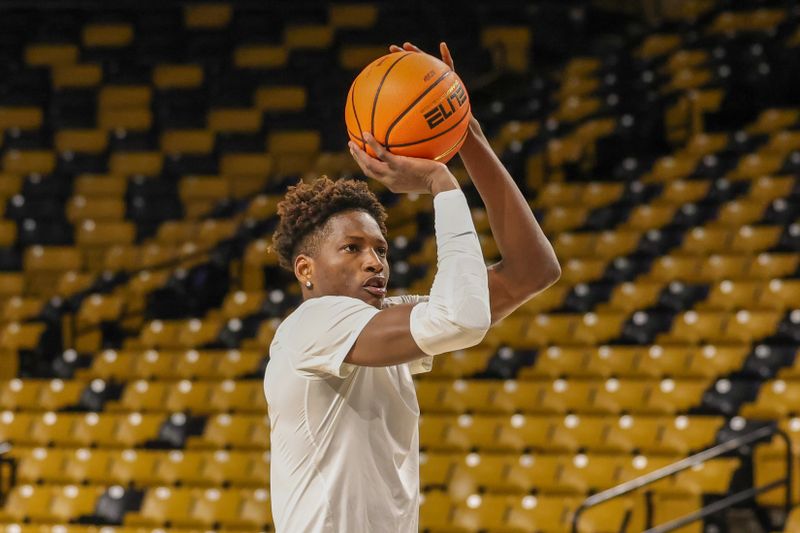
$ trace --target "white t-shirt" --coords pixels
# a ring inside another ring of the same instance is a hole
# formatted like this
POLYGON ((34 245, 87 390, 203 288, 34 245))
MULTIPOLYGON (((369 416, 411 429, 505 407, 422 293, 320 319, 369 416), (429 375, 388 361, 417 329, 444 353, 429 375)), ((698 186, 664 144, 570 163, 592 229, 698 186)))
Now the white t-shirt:
MULTIPOLYGON (((417 533, 419 501, 419 410, 412 374, 431 370, 432 357, 425 357, 411 363, 387 367, 362 367, 342 362, 362 330, 379 310, 358 299, 344 296, 326 296, 306 300, 280 325, 272 342, 264 383, 271 427, 271 499, 276 533, 417 533)), ((399 297, 384 299, 384 307, 406 302, 411 303, 427 297, 399 297)))

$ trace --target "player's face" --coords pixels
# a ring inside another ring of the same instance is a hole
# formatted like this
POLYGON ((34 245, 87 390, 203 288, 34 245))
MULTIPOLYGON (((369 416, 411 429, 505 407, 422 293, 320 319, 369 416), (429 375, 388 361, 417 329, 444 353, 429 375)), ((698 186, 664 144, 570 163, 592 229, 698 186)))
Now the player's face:
POLYGON ((386 291, 390 270, 387 257, 388 246, 375 219, 366 212, 353 210, 340 213, 328 219, 328 231, 314 259, 314 276, 315 292, 326 295, 341 295, 357 298, 380 309, 386 291))

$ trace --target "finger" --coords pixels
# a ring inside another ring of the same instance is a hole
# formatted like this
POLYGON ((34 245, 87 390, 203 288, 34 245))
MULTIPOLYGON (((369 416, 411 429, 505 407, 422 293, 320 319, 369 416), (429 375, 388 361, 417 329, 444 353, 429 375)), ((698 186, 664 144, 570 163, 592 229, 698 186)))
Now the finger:
POLYGON ((359 147, 356 143, 350 142, 349 145, 351 153, 356 161, 365 173, 370 177, 377 179, 388 171, 388 165, 385 163, 371 156, 359 147))
POLYGON ((409 42, 404 42, 403 47, 405 50, 409 51, 422 52, 422 50, 416 46, 409 42))
POLYGON ((371 135, 367 132, 363 132, 362 137, 368 145, 372 148, 373 152, 377 155, 378 159, 390 165, 393 163, 394 156, 371 135))
POLYGON ((448 47, 445 42, 440 42, 440 52, 442 59, 451 69, 451 70, 455 71, 453 59, 448 47))
POLYGON ((396 45, 393 44, 389 46, 390 53, 391 52, 400 52, 404 51, 404 49, 396 45))

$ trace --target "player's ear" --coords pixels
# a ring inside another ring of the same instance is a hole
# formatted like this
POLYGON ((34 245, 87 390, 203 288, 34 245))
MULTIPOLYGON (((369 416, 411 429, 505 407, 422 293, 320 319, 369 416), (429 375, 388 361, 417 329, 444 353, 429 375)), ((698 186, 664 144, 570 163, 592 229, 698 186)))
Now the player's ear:
POLYGON ((300 253, 296 258, 294 264, 294 272, 297 279, 303 284, 307 281, 313 279, 313 260, 310 256, 300 253))

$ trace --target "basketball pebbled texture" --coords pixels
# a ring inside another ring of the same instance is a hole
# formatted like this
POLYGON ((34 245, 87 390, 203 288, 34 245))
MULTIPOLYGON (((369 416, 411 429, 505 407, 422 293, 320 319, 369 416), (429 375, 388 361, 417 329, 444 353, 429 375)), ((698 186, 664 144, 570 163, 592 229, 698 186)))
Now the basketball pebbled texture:
POLYGON ((378 58, 362 70, 350 87, 345 108, 345 119, 349 137, 371 155, 376 156, 362 138, 361 131, 369 132, 393 154, 423 158, 446 162, 458 152, 466 137, 471 114, 469 98, 463 82, 444 62, 430 55, 416 52, 394 52, 378 58))

